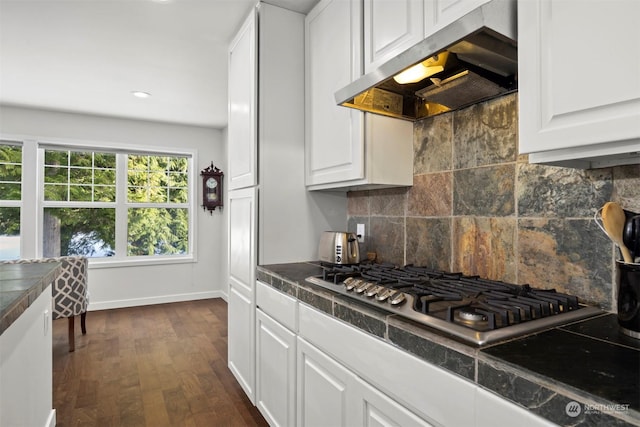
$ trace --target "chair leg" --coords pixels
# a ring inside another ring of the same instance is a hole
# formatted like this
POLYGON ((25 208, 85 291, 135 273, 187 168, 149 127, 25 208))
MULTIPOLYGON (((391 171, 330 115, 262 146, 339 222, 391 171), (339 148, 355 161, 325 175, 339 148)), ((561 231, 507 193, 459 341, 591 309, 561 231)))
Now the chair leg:
POLYGON ((82 312, 84 313, 81 313, 81 326, 82 334, 85 335, 86 335, 86 312, 82 312))
POLYGON ((74 352, 75 350, 75 344, 74 323, 74 317, 76 316, 70 316, 68 322, 68 330, 69 348, 69 352, 74 352))

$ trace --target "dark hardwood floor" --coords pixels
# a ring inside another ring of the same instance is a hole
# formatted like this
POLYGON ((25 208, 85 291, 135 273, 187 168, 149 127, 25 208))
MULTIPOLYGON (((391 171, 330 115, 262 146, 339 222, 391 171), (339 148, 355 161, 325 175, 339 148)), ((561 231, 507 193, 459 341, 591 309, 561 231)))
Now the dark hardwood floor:
POLYGON ((250 402, 227 367, 227 304, 221 299, 205 300, 91 312, 87 313, 87 335, 81 335, 77 321, 75 353, 68 353, 67 319, 53 321, 53 403, 56 413, 58 427, 85 426, 208 426, 267 426, 264 419, 250 402))

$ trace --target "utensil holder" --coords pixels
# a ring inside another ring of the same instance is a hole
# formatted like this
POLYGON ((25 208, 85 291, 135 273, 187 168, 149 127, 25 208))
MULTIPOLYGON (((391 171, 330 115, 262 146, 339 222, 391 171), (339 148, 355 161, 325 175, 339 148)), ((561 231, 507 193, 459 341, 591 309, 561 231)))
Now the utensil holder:
POLYGON ((632 264, 616 261, 616 270, 618 317, 618 322, 624 334, 635 338, 640 339, 640 264, 632 264))
MULTIPOLYGON (((623 209, 625 216, 625 226, 624 226, 622 239, 625 245, 630 252, 632 258, 636 263, 640 263, 640 214, 638 213, 623 209)), ((602 208, 599 208, 594 215, 595 224, 608 236, 608 234, 603 225, 602 214, 602 208)))

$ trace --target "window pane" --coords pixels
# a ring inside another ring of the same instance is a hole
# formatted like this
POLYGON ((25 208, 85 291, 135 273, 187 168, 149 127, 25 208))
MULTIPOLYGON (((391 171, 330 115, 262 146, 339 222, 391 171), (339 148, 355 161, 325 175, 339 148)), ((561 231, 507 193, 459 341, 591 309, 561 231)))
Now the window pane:
POLYGON ((92 202, 92 185, 70 185, 70 201, 83 201, 92 202))
POLYGON ((186 203, 188 200, 188 190, 186 189, 179 189, 173 188, 169 190, 169 201, 173 203, 186 203))
POLYGON ((111 184, 115 183, 115 170, 111 169, 94 169, 94 184, 111 184))
POLYGON ((115 202, 116 160, 116 154, 85 151, 67 151, 45 150, 45 167, 44 172, 45 190, 45 201, 76 201, 91 202, 95 201, 106 202, 115 202), (114 188, 107 191, 104 186, 111 186, 114 188), (97 190, 96 185, 103 186, 97 190), (50 184, 60 184, 54 186, 50 184))
POLYGON ((128 210, 128 248, 127 252, 128 256, 159 255, 184 254, 188 252, 189 245, 188 238, 188 210, 175 208, 164 209, 160 208, 134 208, 128 210))
POLYGON ((0 163, 0 176, 3 181, 21 182, 21 176, 22 170, 20 164, 16 164, 0 163))
POLYGON ((21 183, 12 183, 0 182, 0 198, 3 200, 21 200, 21 183))
POLYGON ((86 167, 91 168, 92 166, 92 152, 70 152, 70 166, 82 167, 86 167))
POLYGON ((92 170, 84 168, 78 168, 70 167, 69 182, 73 184, 92 184, 92 170))
POLYGON ((45 208, 43 226, 43 256, 48 257, 74 255, 82 255, 90 257, 106 257, 115 255, 115 209, 111 208, 45 208))
POLYGON ((16 259, 20 257, 20 208, 16 207, 0 207, 0 260, 16 259))
POLYGON ((67 166, 69 161, 68 159, 69 155, 67 151, 45 150, 45 165, 63 166, 67 166))
POLYGON ((116 190, 115 186, 94 186, 94 193, 93 200, 97 202, 111 202, 115 201, 116 190))
POLYGON ((109 153, 94 153, 94 168, 102 168, 115 170, 116 164, 116 155, 109 153))
POLYGON ((63 167, 57 166, 45 166, 45 183, 64 183, 68 182, 68 169, 63 167))
POLYGON ((22 146, 6 145, 0 144, 0 200, 21 200, 21 185, 22 163, 22 146))
POLYGON ((188 184, 188 176, 187 172, 188 160, 182 157, 158 156, 128 155, 128 192, 127 201, 132 202, 161 203, 174 202, 188 203, 188 192, 181 193, 177 196, 172 195, 171 188, 176 187, 187 190, 188 184))
POLYGON ((51 184, 45 184, 44 189, 44 199, 47 201, 68 201, 68 186, 65 184, 61 185, 51 184))

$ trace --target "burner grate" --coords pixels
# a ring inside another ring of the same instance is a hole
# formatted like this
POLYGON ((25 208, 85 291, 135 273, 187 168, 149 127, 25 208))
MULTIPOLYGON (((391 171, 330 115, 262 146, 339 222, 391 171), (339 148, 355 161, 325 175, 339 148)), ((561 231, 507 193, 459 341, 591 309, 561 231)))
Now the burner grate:
POLYGON ((409 265, 399 268, 389 264, 360 264, 347 266, 335 265, 323 265, 322 279, 307 278, 311 282, 410 319, 433 326, 479 344, 536 330, 546 326, 561 324, 575 319, 587 317, 599 312, 598 308, 580 305, 577 297, 558 292, 554 289, 536 289, 529 286, 485 279, 475 276, 466 276, 461 273, 451 273, 428 268, 409 265))

